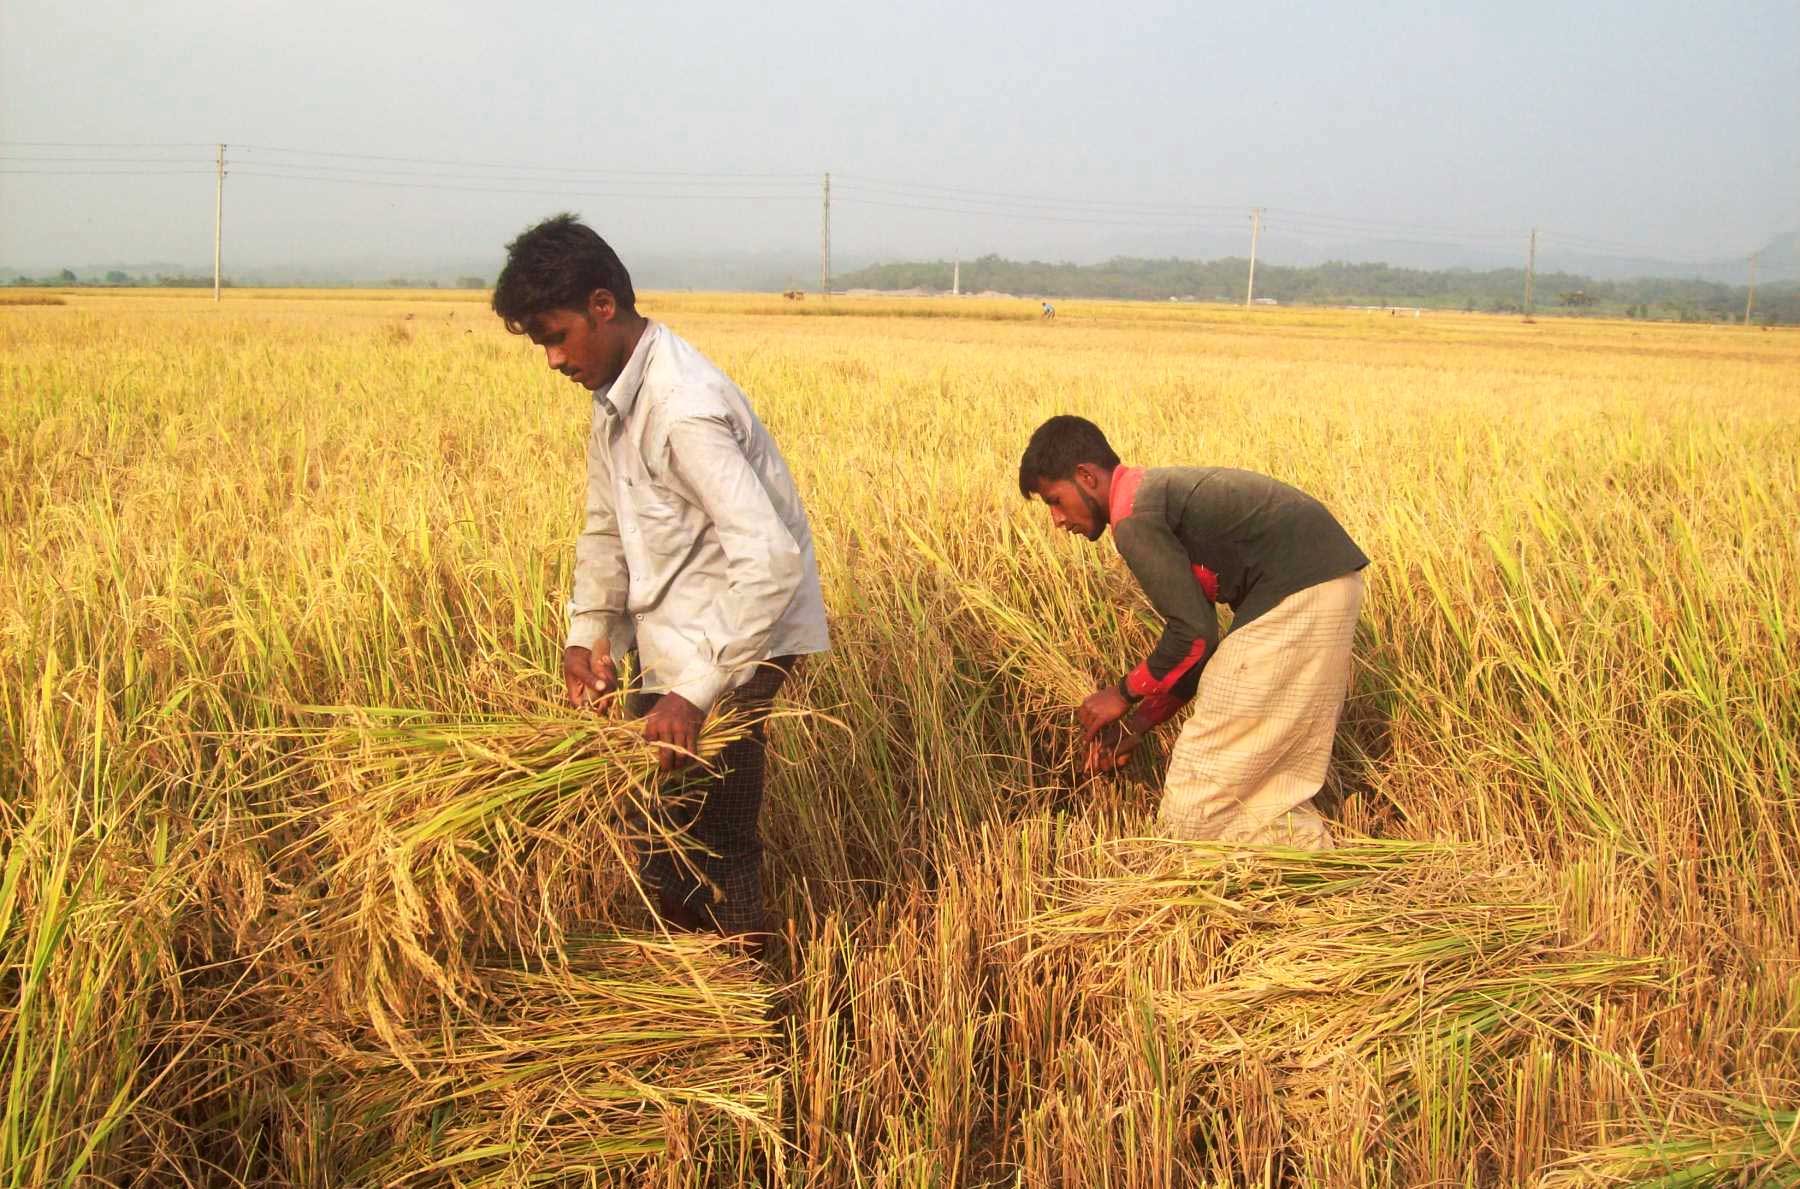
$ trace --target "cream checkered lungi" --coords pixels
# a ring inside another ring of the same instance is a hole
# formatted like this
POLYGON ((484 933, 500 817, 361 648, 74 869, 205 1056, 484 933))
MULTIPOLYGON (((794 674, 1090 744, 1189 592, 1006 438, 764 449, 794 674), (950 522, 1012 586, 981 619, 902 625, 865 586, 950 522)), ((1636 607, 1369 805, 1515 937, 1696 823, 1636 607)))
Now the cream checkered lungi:
POLYGON ((1166 831, 1181 838, 1329 849, 1332 835, 1311 800, 1322 786, 1350 676, 1351 647, 1364 590, 1363 574, 1355 572, 1295 593, 1245 627, 1229 631, 1203 671, 1193 706, 1172 751, 1158 818, 1166 831))

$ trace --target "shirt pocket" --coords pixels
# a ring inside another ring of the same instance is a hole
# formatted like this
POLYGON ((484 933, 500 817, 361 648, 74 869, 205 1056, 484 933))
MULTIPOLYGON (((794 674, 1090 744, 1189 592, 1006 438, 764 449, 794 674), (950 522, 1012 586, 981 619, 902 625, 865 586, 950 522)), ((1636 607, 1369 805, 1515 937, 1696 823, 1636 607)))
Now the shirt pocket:
POLYGON ((645 548, 664 565, 673 567, 681 563, 697 534, 700 510, 667 485, 653 480, 639 479, 637 483, 638 497, 636 501, 645 548))

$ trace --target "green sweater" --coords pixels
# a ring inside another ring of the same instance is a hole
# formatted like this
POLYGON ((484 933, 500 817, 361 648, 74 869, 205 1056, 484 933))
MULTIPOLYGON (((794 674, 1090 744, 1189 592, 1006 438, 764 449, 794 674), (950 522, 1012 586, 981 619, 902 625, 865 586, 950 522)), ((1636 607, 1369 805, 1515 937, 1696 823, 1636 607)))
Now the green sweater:
POLYGON ((1163 720, 1192 695, 1205 663, 1218 644, 1219 630, 1214 604, 1222 601, 1234 609, 1234 628, 1250 623, 1290 595, 1363 568, 1370 562, 1328 510, 1313 497, 1267 476, 1229 468, 1120 468, 1112 473, 1110 522, 1117 548, 1166 626, 1153 652, 1118 684, 1128 698, 1148 700, 1137 712, 1146 725, 1163 720))

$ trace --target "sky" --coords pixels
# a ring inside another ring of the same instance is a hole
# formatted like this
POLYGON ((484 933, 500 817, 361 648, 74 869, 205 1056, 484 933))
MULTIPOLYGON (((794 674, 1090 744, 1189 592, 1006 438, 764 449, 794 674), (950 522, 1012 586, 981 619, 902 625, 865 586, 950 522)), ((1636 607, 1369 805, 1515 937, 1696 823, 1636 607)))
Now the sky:
POLYGON ((1577 253, 1700 261, 1740 257, 1800 225, 1800 3, 1589 3, 1139 3, 680 4, 339 2, 0 2, 0 268, 167 264, 211 270, 216 143, 225 142, 224 268, 465 268, 492 276, 508 238, 541 216, 568 208, 585 216, 627 260, 775 257, 816 282, 823 174, 831 172, 833 262, 1000 255, 1090 261, 1117 254, 1216 256, 1248 252, 1253 207, 1263 208, 1260 254, 1278 263, 1374 246, 1443 263, 1522 264, 1529 229, 1541 228, 1540 268, 1577 253))

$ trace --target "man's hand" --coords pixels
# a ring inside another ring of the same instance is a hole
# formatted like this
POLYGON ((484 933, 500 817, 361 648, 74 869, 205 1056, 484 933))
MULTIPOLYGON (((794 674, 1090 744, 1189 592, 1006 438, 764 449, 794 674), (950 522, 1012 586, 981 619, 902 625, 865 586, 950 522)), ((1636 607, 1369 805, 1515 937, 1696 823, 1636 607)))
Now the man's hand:
POLYGON ((566 647, 563 656, 563 672, 567 694, 572 704, 577 708, 596 702, 602 697, 615 691, 618 686, 617 672, 609 651, 596 655, 588 648, 577 646, 566 647))
POLYGON ((1131 721, 1127 720, 1112 727, 1104 729, 1089 743, 1083 770, 1086 775, 1115 772, 1127 763, 1132 752, 1144 737, 1144 733, 1132 729, 1131 721))
POLYGON ((704 713, 680 695, 670 691, 660 697, 644 720, 644 737, 649 742, 662 745, 658 768, 664 773, 675 771, 691 762, 692 754, 697 752, 700 730, 705 718, 704 713))
POLYGON ((1092 741, 1102 729, 1124 716, 1130 708, 1130 703, 1112 685, 1107 685, 1090 694, 1077 710, 1077 718, 1083 730, 1084 741, 1092 741))

